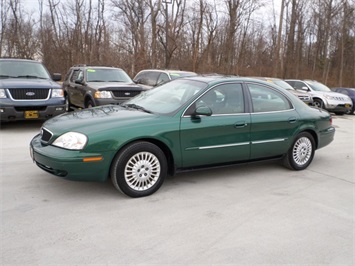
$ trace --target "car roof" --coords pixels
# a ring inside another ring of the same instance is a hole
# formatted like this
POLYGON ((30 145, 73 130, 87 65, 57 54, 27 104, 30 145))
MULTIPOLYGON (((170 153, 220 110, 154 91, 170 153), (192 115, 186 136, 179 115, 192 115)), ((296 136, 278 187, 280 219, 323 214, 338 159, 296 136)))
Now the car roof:
POLYGON ((78 64, 80 65, 75 65, 70 68, 88 68, 103 69, 118 69, 122 70, 121 68, 112 66, 107 66, 91 65, 82 65, 78 64))
POLYGON ((275 80, 279 80, 283 81, 284 80, 280 78, 270 77, 262 77, 250 76, 250 78, 258 79, 263 80, 273 80, 271 81, 275 80))
POLYGON ((0 61, 10 61, 25 62, 31 62, 40 64, 42 63, 38 61, 33 59, 29 59, 17 58, 0 58, 0 61))
POLYGON ((244 82, 256 82, 274 86, 278 88, 279 87, 273 84, 259 79, 248 77, 244 77, 228 75, 221 75, 218 74, 214 75, 200 75, 188 77, 184 77, 180 79, 194 80, 203 82, 207 83, 222 82, 231 82, 235 81, 244 82))
POLYGON ((143 71, 141 72, 146 71, 151 71, 166 72, 188 72, 195 73, 191 71, 180 70, 170 69, 144 69, 140 71, 143 71))

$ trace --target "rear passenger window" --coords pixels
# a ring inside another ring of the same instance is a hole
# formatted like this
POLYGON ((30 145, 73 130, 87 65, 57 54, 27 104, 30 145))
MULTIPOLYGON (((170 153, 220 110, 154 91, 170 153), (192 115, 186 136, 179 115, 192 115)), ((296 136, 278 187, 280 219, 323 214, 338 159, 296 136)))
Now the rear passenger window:
POLYGON ((253 112, 257 113, 264 112, 271 112, 292 109, 292 106, 289 100, 283 95, 277 91, 268 87, 256 84, 248 84, 249 90, 250 91, 253 108, 253 112))

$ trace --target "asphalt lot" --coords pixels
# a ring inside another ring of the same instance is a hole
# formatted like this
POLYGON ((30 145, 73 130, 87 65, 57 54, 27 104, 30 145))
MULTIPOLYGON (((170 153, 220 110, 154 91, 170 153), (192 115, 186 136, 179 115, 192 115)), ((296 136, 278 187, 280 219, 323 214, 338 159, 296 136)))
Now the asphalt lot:
POLYGON ((116 191, 110 181, 103 183, 86 183, 63 180, 46 173, 33 164, 29 155, 29 142, 39 131, 41 123, 28 121, 7 124, 0 129, 1 225, 1 265, 111 265, 178 265, 220 265, 224 264, 237 265, 310 265, 355 265, 355 192, 354 187, 355 115, 334 116, 333 121, 337 131, 332 144, 316 152, 314 160, 308 169, 298 172, 288 170, 276 162, 269 162, 179 174, 166 180, 158 192, 146 198, 131 199, 116 191))

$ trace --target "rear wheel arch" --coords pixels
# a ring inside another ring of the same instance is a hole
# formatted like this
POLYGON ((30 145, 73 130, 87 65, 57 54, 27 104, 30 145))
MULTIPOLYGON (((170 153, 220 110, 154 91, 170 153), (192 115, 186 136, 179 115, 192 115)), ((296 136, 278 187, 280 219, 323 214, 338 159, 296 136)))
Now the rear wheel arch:
POLYGON ((315 143, 315 149, 319 148, 318 147, 318 137, 317 133, 313 130, 308 129, 310 130, 305 130, 301 132, 299 132, 299 134, 303 132, 306 132, 312 135, 313 139, 315 143))

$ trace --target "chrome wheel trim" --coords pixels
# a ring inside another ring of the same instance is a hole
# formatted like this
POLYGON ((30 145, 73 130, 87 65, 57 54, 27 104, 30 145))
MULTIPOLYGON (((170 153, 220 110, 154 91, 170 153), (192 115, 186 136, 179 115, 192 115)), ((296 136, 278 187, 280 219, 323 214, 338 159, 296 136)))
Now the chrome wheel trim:
POLYGON ((125 180, 128 186, 132 189, 138 191, 144 191, 152 187, 158 180, 160 176, 161 167, 158 158, 153 154, 149 152, 140 152, 131 157, 128 161, 125 167, 124 174, 125 180))
POLYGON ((312 155, 312 149, 313 151, 312 143, 309 138, 305 137, 300 137, 295 143, 293 147, 292 155, 293 159, 297 165, 302 166, 306 164, 308 162, 312 155))

